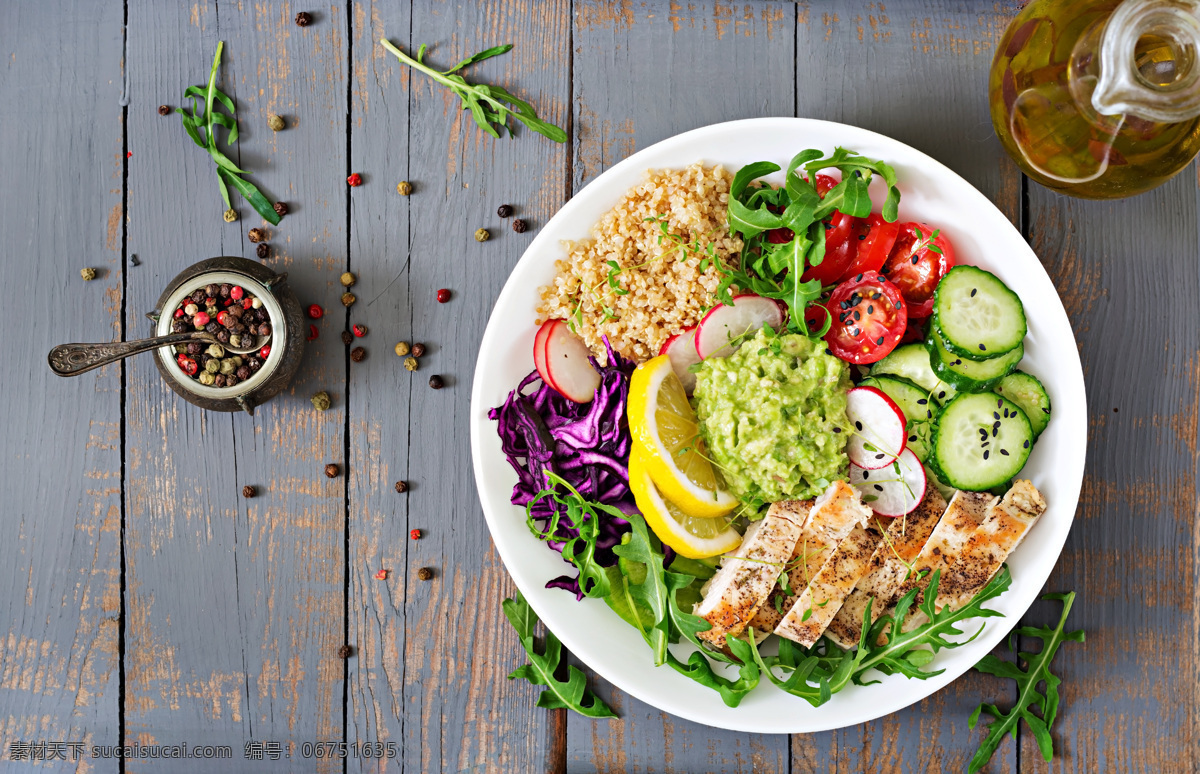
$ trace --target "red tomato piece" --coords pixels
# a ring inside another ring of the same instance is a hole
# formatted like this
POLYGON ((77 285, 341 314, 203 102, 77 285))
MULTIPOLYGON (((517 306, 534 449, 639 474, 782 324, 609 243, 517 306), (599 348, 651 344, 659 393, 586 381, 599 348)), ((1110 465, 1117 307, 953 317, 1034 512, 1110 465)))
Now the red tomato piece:
POLYGON ((901 225, 897 238, 883 270, 885 277, 899 288, 908 305, 908 315, 912 318, 925 318, 932 313, 934 292, 942 277, 955 265, 954 252, 949 240, 939 232, 933 237, 936 230, 923 223, 908 222, 901 225))
POLYGON ((923 342, 926 338, 925 319, 913 319, 909 318, 904 334, 898 344, 905 344, 915 342, 923 342))
POLYGON ((890 254, 899 233, 900 225, 894 222, 888 223, 879 213, 872 213, 868 218, 858 221, 854 236, 858 244, 855 256, 842 279, 846 279, 869 271, 880 272, 890 254))
MULTIPOLYGON (((808 268, 802 276, 801 281, 818 280, 823 286, 836 283, 846 272, 853 259, 857 245, 852 243, 856 219, 840 212, 836 212, 826 221, 825 252, 822 263, 808 268)), ((839 182, 829 175, 816 175, 814 186, 819 195, 823 196, 839 182)))
POLYGON ((827 344, 834 355, 848 362, 859 364, 875 363, 888 355, 896 346, 906 329, 908 318, 905 304, 898 288, 875 272, 866 272, 838 285, 834 290, 826 306, 833 315, 831 326, 825 337, 827 344))

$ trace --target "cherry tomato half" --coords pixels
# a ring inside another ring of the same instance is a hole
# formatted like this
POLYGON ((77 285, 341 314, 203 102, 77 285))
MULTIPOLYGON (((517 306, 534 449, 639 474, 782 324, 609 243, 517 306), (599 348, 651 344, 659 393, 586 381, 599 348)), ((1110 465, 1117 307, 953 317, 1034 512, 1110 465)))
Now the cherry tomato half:
POLYGON ((899 233, 900 225, 894 222, 888 223, 879 213, 872 213, 868 218, 858 221, 854 234, 857 242, 857 251, 853 260, 841 279, 846 279, 869 271, 880 272, 890 254, 899 233))
POLYGON ((889 354, 896 346, 906 329, 908 318, 905 304, 898 288, 875 272, 866 272, 838 285, 834 290, 826 306, 834 316, 825 340, 835 356, 850 363, 865 364, 877 362, 889 354))
MULTIPOLYGON (((825 222, 825 252, 822 263, 808 268, 802 276, 802 281, 819 280, 822 285, 833 285, 846 274, 847 270, 854 258, 858 242, 854 238, 857 219, 840 212, 836 212, 825 222)), ((822 197, 839 182, 828 175, 817 175, 814 186, 822 197)))
POLYGON ((914 318, 924 318, 932 313, 934 291, 942 278, 955 264, 953 249, 948 239, 938 231, 936 237, 931 239, 936 230, 923 223, 908 222, 899 226, 899 233, 888 259, 883 268, 883 273, 888 280, 897 286, 908 304, 908 316, 914 318))

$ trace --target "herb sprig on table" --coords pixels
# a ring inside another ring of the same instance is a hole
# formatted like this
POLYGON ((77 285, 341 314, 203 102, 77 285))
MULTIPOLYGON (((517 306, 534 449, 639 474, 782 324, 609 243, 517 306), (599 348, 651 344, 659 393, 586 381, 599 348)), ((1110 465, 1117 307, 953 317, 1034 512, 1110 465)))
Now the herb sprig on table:
POLYGON ((513 119, 540 134, 556 142, 566 142, 567 136, 563 129, 539 118, 532 106, 501 87, 469 83, 457 72, 473 64, 508 52, 514 47, 510 44, 488 48, 467 58, 445 71, 439 71, 425 64, 424 57, 427 47, 424 43, 419 47, 415 58, 409 56, 385 38, 380 41, 381 45, 405 64, 426 74, 455 93, 461 99, 463 108, 470 111, 477 125, 497 139, 506 128, 513 135, 513 119))
POLYGON ((232 209, 227 186, 232 185, 264 219, 274 225, 278 224, 280 217, 273 205, 254 185, 243 178, 246 172, 238 167, 217 145, 216 127, 221 126, 227 130, 225 145, 231 145, 237 141, 238 135, 236 108, 232 99, 216 87, 216 79, 223 49, 223 42, 219 40, 206 87, 190 86, 184 91, 184 101, 190 98, 193 102, 190 113, 181 107, 175 110, 181 116, 184 129, 196 144, 207 151, 217 167, 219 189, 227 209, 232 209), (228 115, 215 110, 217 101, 229 111, 228 115))

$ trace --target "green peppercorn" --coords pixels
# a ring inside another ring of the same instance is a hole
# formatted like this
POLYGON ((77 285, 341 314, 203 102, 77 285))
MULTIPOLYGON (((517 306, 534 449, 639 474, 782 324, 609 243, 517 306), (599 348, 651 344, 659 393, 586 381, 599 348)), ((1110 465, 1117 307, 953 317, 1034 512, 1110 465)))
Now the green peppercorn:
POLYGON ((277 132, 284 128, 284 120, 280 115, 271 114, 268 118, 267 122, 270 129, 277 132))
POLYGON ((348 288, 354 285, 357 279, 355 274, 348 272, 344 272, 340 277, 340 281, 343 286, 348 288))
POLYGON ((410 351, 409 343, 401 341, 395 345, 394 350, 397 356, 404 357, 408 355, 410 351))
POLYGON ((231 208, 224 211, 223 216, 225 222, 232 223, 238 219, 238 213, 233 209, 231 208))
POLYGON ((397 192, 402 196, 406 196, 410 195, 413 189, 412 185, 407 181, 401 181, 397 186, 397 192))
POLYGON ((405 358, 404 363, 405 368, 409 371, 413 371, 417 370, 419 366, 418 361, 415 357, 409 357, 405 358))
POLYGON ((312 404, 317 411, 323 412, 329 409, 331 404, 331 400, 329 394, 325 391, 320 391, 312 396, 311 400, 312 404))
POLYGON ((215 375, 207 370, 201 373, 200 372, 198 379, 202 385, 213 386, 215 382, 215 375))
POLYGON ((221 361, 215 357, 207 361, 204 366, 205 372, 215 376, 220 371, 221 361))
POLYGON ((220 373, 227 376, 236 373, 237 368, 232 359, 224 359, 220 361, 220 373))
POLYGON ((357 301, 356 297, 353 293, 347 292, 341 295, 341 301, 345 307, 349 307, 357 301))
POLYGON ((428 581, 432 579, 434 574, 432 569, 427 567, 423 567, 418 570, 417 575, 418 579, 422 581, 428 581))
POLYGON ((81 269, 80 274, 84 281, 91 281, 95 279, 97 275, 96 269, 88 267, 81 269))
POLYGON ((481 228, 474 233, 474 237, 477 242, 484 242, 490 239, 490 233, 487 229, 481 228))
POLYGON ((214 358, 223 358, 225 355, 225 349, 219 344, 210 344, 204 352, 214 358))

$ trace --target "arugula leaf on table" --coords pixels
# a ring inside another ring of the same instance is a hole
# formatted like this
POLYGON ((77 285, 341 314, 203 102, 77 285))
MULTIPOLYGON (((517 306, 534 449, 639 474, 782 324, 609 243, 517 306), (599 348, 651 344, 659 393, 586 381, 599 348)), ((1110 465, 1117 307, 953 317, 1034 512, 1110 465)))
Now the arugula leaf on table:
POLYGON ((568 678, 565 682, 557 679, 554 674, 562 658, 561 644, 551 631, 546 628, 544 653, 539 654, 536 649, 533 632, 538 619, 522 595, 518 592, 515 599, 505 599, 503 603, 504 614, 516 630, 531 663, 519 667, 508 675, 508 679, 526 679, 532 683, 547 688, 539 695, 537 706, 549 709, 567 708, 585 716, 595 718, 618 717, 612 709, 586 687, 586 675, 576 667, 568 664, 568 678))
POLYGON ((400 62, 421 71, 448 88, 460 98, 464 109, 469 110, 478 126, 495 138, 499 138, 505 128, 513 135, 513 118, 530 129, 556 142, 565 142, 567 138, 566 132, 558 126, 540 119, 531 105, 508 92, 503 87, 468 83, 463 77, 454 73, 480 61, 506 53, 514 47, 510 44, 489 48, 463 60, 448 70, 438 71, 424 63, 424 56, 427 46, 423 44, 419 47, 415 58, 410 57, 385 38, 380 41, 381 45, 398 58, 400 62))
POLYGON ((1017 656, 1016 664, 988 654, 974 667, 980 672, 1014 679, 1019 687, 1019 696, 1007 714, 991 704, 982 704, 973 711, 968 720, 968 727, 974 730, 982 712, 992 717, 984 740, 968 767, 969 774, 980 770, 989 761, 1007 733, 1015 738, 1018 724, 1022 718, 1033 732, 1044 759, 1049 762, 1053 757, 1053 742, 1050 730, 1056 716, 1059 699, 1058 687, 1062 680, 1050 672, 1050 665, 1059 647, 1066 641, 1082 642, 1086 639, 1084 630, 1063 631, 1075 597, 1074 591, 1063 594, 1047 594, 1041 599, 1061 601, 1063 607, 1059 623, 1054 627, 1018 627, 1010 634, 1009 647, 1017 656), (1018 651, 1017 638, 1023 636, 1036 637, 1042 641, 1042 650, 1036 653, 1018 651), (1045 694, 1038 693, 1037 685, 1044 682, 1045 694), (1032 711, 1035 706, 1041 712, 1040 717, 1032 711))
POLYGON ((240 177, 247 173, 238 167, 217 145, 216 126, 227 129, 226 144, 231 145, 237 141, 238 133, 235 102, 216 87, 217 74, 223 49, 223 41, 219 41, 211 68, 207 87, 191 86, 184 91, 184 100, 193 100, 190 113, 180 106, 174 111, 180 114, 185 131, 195 144, 207 151, 217 167, 219 191, 228 210, 232 207, 227 186, 232 184, 263 218, 275 226, 281 218, 275 211, 272 203, 251 183, 240 177), (214 102, 218 102, 229 111, 229 115, 214 111, 214 102))

